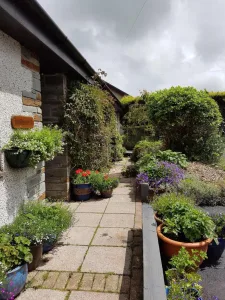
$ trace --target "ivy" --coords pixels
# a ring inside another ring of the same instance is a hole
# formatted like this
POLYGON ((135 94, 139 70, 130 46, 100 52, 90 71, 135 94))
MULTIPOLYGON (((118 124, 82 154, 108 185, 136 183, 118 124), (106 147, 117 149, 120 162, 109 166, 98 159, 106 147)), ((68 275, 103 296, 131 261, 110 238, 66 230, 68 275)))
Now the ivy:
POLYGON ((121 141, 118 135, 116 124, 116 117, 113 98, 109 95, 107 91, 103 90, 99 84, 94 80, 94 84, 74 83, 71 86, 68 100, 64 105, 64 126, 67 132, 67 141, 68 149, 72 164, 73 167, 87 169, 102 169, 108 167, 115 156, 117 157, 121 156, 121 141))

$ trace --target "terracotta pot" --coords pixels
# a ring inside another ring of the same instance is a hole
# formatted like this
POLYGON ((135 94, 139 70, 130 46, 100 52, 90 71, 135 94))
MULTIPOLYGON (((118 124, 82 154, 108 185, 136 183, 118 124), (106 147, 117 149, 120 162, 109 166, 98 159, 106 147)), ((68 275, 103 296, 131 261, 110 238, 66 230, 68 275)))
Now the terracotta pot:
POLYGON ((39 265, 42 258, 43 249, 43 245, 41 244, 38 245, 30 246, 30 249, 33 256, 33 259, 31 263, 29 264, 28 265, 28 271, 30 272, 36 269, 39 265))
POLYGON ((158 225, 163 224, 163 222, 157 215, 157 211, 154 215, 154 218, 157 224, 158 225))
MULTIPOLYGON (((157 232, 158 236, 161 241, 161 248, 162 252, 165 256, 169 258, 173 256, 178 254, 178 253, 182 246, 183 247, 191 254, 191 250, 197 250, 207 252, 208 248, 208 246, 212 241, 212 239, 208 239, 200 242, 192 243, 188 243, 176 241, 166 237, 166 236, 163 235, 161 231, 162 231, 163 224, 162 224, 157 227, 157 232)), ((201 264, 203 260, 201 260, 198 265, 200 265, 201 264)))
POLYGON ((112 191, 112 189, 108 189, 110 190, 101 191, 101 196, 104 198, 111 198, 112 196, 113 189, 112 191))

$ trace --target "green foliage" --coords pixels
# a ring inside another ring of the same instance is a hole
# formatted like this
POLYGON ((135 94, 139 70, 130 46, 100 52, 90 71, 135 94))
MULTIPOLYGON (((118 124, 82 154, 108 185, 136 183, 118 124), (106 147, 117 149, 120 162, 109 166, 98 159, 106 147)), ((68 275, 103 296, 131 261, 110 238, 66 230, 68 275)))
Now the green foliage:
POLYGON ((201 276, 195 272, 196 267, 201 259, 205 259, 207 257, 206 253, 202 251, 192 250, 191 255, 183 246, 177 255, 172 257, 170 261, 171 268, 166 271, 166 276, 168 281, 170 285, 170 289, 168 297, 169 300, 179 299, 196 300, 197 297, 201 295, 202 287, 198 284, 201 280, 201 276))
POLYGON ((135 162, 137 161, 145 155, 149 154, 154 155, 160 151, 162 148, 163 150, 163 145, 161 141, 156 141, 140 140, 135 146, 132 155, 131 160, 135 162))
POLYGON ((190 207, 184 214, 175 214, 170 218, 165 218, 165 225, 163 229, 164 234, 169 235, 173 239, 180 241, 187 242, 198 242, 206 239, 215 237, 215 225, 212 220, 207 214, 200 210, 194 207, 190 207))
POLYGON ((109 190, 113 189, 117 187, 119 183, 119 179, 117 178, 110 177, 106 174, 102 173, 96 173, 91 176, 91 182, 92 186, 95 191, 99 191, 100 192, 109 190))
POLYGON ((78 169, 73 173, 75 174, 71 176, 72 183, 75 184, 84 184, 91 183, 91 177, 94 175, 91 173, 95 173, 93 171, 87 170, 78 169))
POLYGON ((19 153, 24 150, 28 150, 32 151, 29 164, 34 167, 41 161, 45 161, 52 160, 56 154, 63 152, 63 141, 62 143, 63 135, 62 130, 55 127, 43 127, 42 129, 26 130, 15 130, 12 135, 9 142, 3 147, 3 150, 9 149, 13 149, 17 148, 19 153))
POLYGON ((29 240, 31 245, 36 245, 48 240, 55 236, 55 239, 58 239, 62 232, 67 229, 70 225, 72 221, 72 214, 67 207, 61 204, 57 203, 52 205, 38 201, 30 201, 22 206, 17 216, 12 224, 5 226, 0 229, 0 232, 10 234, 14 236, 18 236, 25 237, 29 240))
POLYGON ((194 204, 193 200, 181 194, 171 193, 166 193, 161 195, 154 199, 153 203, 152 201, 152 206, 153 208, 162 219, 168 218, 173 216, 173 214, 179 214, 185 212, 191 208, 194 204))
MULTIPOLYGON (((67 141, 69 153, 71 160, 73 166, 77 168, 81 167, 85 169, 89 168, 94 169, 100 169, 109 166, 115 155, 115 151, 112 150, 111 145, 116 138, 116 151, 121 147, 119 145, 121 141, 118 137, 116 122, 116 118, 114 106, 114 101, 108 93, 100 88, 100 86, 96 83, 92 85, 80 83, 76 85, 72 85, 70 92, 70 96, 67 102, 64 106, 65 113, 64 116, 64 126, 67 132, 67 141)), ((121 154, 116 153, 116 157, 121 154)))
POLYGON ((155 134, 153 127, 150 121, 149 122, 148 112, 146 104, 142 102, 139 102, 129 106, 128 111, 124 116, 123 119, 124 140, 124 144, 127 149, 133 149, 133 148, 138 141, 145 139, 150 139, 154 138, 155 134))
POLYGON ((140 97, 136 97, 129 95, 125 96, 119 101, 125 106, 126 106, 134 103, 140 101, 140 97))
POLYGON ((9 271, 18 266, 26 262, 31 262, 32 260, 32 255, 30 252, 30 247, 29 249, 30 242, 27 238, 19 236, 13 236, 9 234, 4 233, 0 233, 0 250, 1 274, 2 280, 5 276, 7 271, 9 271))
POLYGON ((127 166, 123 169, 121 174, 123 174, 121 175, 127 178, 134 177, 136 177, 136 176, 138 173, 137 167, 134 165, 129 165, 127 166))
POLYGON ((178 188, 180 192, 184 193, 184 194, 193 199, 197 205, 207 206, 224 205, 225 201, 225 199, 223 195, 222 194, 222 190, 220 186, 215 184, 216 183, 206 182, 202 181, 194 177, 187 177, 187 178, 181 181, 178 188))
POLYGON ((219 238, 225 238, 225 214, 215 214, 211 216, 212 219, 215 224, 216 228, 215 230, 216 234, 219 238))
POLYGON ((180 86, 162 90, 146 95, 149 112, 150 121, 154 124, 155 130, 159 131, 167 147, 168 148, 174 151, 185 153, 190 160, 196 160, 210 162, 215 161, 220 158, 221 153, 220 149, 222 148, 221 141, 219 138, 219 129, 222 121, 222 117, 217 104, 208 94, 206 91, 198 91, 192 87, 178 87, 180 86), (213 143, 217 141, 216 149, 213 143))
POLYGON ((115 133, 114 139, 114 143, 112 145, 112 150, 111 148, 112 153, 111 156, 114 161, 118 161, 122 159, 125 151, 126 150, 123 146, 123 136, 117 132, 118 133, 115 133))

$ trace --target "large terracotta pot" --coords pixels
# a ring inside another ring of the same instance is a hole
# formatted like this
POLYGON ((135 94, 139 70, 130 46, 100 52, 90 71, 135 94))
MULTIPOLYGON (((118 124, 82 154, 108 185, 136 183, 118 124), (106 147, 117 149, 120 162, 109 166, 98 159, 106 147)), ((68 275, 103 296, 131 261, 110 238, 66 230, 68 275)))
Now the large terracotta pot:
POLYGON ((163 222, 157 215, 157 211, 154 215, 154 218, 157 224, 158 225, 163 224, 163 222))
MULTIPOLYGON (((183 247, 191 254, 191 250, 195 250, 207 252, 208 248, 208 246, 212 241, 212 239, 208 239, 200 242, 192 243, 188 243, 176 241, 169 238, 168 238, 162 234, 162 230, 163 224, 162 224, 157 227, 157 232, 158 236, 161 241, 161 248, 162 252, 165 256, 169 258, 173 256, 178 254, 178 253, 182 246, 183 247)), ((198 265, 200 265, 201 264, 203 260, 201 260, 198 265)))

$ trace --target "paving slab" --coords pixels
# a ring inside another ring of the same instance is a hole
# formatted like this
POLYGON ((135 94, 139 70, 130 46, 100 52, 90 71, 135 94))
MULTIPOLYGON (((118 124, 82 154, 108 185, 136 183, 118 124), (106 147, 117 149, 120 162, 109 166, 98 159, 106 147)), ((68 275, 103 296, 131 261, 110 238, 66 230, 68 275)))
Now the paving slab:
POLYGON ((134 194, 134 191, 132 186, 131 185, 125 186, 124 187, 120 185, 118 187, 113 190, 113 195, 129 195, 134 194))
POLYGON ((87 246, 73 246, 69 245, 67 246, 63 246, 55 248, 55 249, 48 254, 44 256, 44 260, 43 265, 39 266, 37 270, 59 271, 77 271, 77 270, 83 261, 86 252, 88 248, 87 246))
POLYGON ((105 213, 116 213, 135 214, 135 203, 116 203, 110 202, 107 207, 105 213))
POLYGON ((58 300, 65 300, 66 296, 68 292, 52 290, 48 289, 27 289, 16 299, 21 300, 47 300, 51 299, 58 300))
POLYGON ((69 298, 69 300, 128 300, 128 296, 127 295, 123 295, 108 293, 103 293, 89 292, 75 291, 77 292, 72 292, 69 298))
POLYGON ((120 274, 124 274, 129 275, 130 273, 131 257, 132 253, 130 248, 118 247, 107 247, 95 246, 91 246, 88 251, 82 266, 81 272, 111 273, 120 274))
POLYGON ((104 200, 93 201, 89 201, 81 203, 79 207, 78 207, 76 211, 77 213, 82 212, 99 213, 103 213, 105 210, 109 200, 107 199, 102 199, 104 200))
POLYGON ((105 279, 105 274, 96 274, 94 278, 94 282, 92 288, 92 290, 97 291, 104 291, 105 283, 106 277, 105 279))
POLYGON ((76 220, 74 226, 87 227, 97 227, 99 224, 102 217, 102 215, 100 212, 99 214, 95 213, 76 213, 75 218, 76 216, 76 220))
POLYGON ((92 245, 111 246, 126 246, 132 242, 133 238, 133 232, 128 228, 99 228, 96 233, 96 234, 92 243, 92 245))
POLYGON ((69 278, 70 274, 69 272, 60 272, 59 277, 58 277, 56 282, 54 288, 59 289, 63 289, 65 288, 69 278))
POLYGON ((74 290, 78 289, 78 287, 81 281, 83 274, 81 273, 73 273, 70 278, 69 280, 66 288, 69 290, 74 290))
POLYGON ((76 210, 77 208, 78 206, 79 208, 80 202, 69 202, 64 204, 67 206, 72 210, 76 210))
POLYGON ((95 231, 95 227, 71 227, 68 231, 63 234, 63 236, 60 241, 62 243, 65 245, 67 244, 74 245, 89 245, 93 236, 95 231))
POLYGON ((133 202, 134 204, 135 200, 135 195, 131 194, 133 195, 113 195, 110 199, 110 203, 124 203, 122 202, 127 203, 131 203, 133 202))
POLYGON ((132 214, 104 214, 102 219, 100 223, 100 227, 109 227, 132 228, 134 227, 134 215, 132 214))

